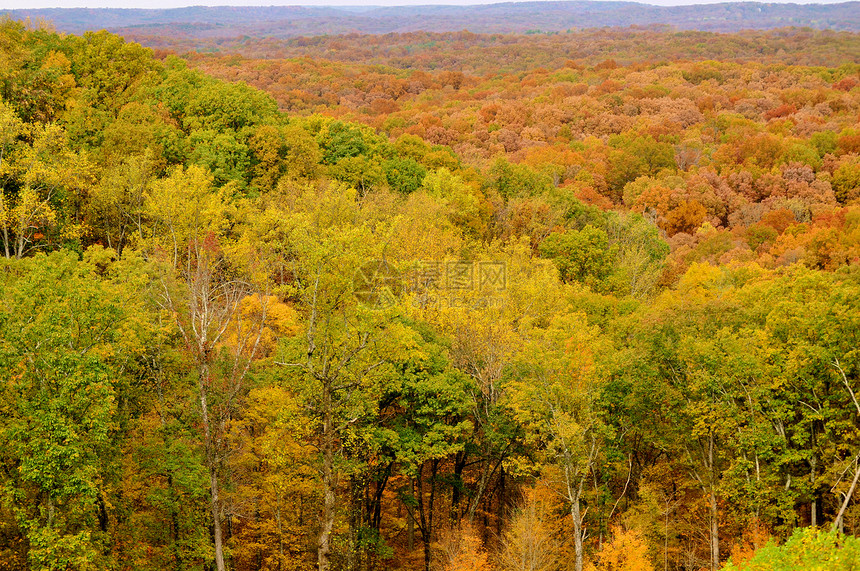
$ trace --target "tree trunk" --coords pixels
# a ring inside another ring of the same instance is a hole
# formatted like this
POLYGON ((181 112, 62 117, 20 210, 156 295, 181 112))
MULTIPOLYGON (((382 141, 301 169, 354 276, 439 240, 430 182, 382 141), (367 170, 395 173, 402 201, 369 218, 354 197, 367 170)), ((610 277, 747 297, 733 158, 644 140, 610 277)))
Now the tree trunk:
POLYGON ((9 238, 8 227, 6 219, 6 207, 5 198, 2 194, 2 189, 0 189, 0 216, 2 216, 3 242, 4 242, 5 256, 9 260, 11 257, 9 245, 9 238))
POLYGON ((505 456, 504 451, 493 465, 488 455, 485 455, 486 460, 482 469, 480 482, 468 510, 468 518, 469 524, 473 522, 477 507, 483 498, 488 486, 490 480, 500 466, 505 456))
POLYGON ((497 510, 496 533, 496 538, 501 538, 502 534, 503 526, 505 519, 507 505, 506 490, 505 484, 506 480, 504 468, 502 466, 499 471, 499 496, 497 510))
POLYGON ((346 568, 352 571, 358 571, 361 567, 365 558, 365 552, 369 556, 372 549, 368 549, 367 544, 361 541, 362 530, 368 522, 368 513, 365 507, 369 502, 368 494, 369 480, 362 474, 357 473, 350 476, 350 501, 348 521, 349 525, 349 551, 347 555, 346 568))
POLYGON ((719 555, 719 547, 718 508, 715 489, 716 483, 716 474, 714 453, 715 445, 715 438, 712 430, 709 434, 708 452, 708 456, 707 460, 708 464, 710 481, 709 490, 709 505, 711 520, 710 531, 709 529, 711 552, 711 569, 715 571, 720 568, 719 555))
POLYGON ((328 571, 330 567, 330 540, 334 522, 335 508, 335 493, 334 456, 334 433, 332 403, 330 382, 324 382, 323 386, 325 405, 324 403, 323 424, 323 489, 324 499, 321 526, 318 544, 318 571, 328 571))
POLYGON ((436 479, 438 470, 439 460, 435 459, 431 461, 431 474, 430 485, 429 504, 428 527, 427 540, 425 544, 425 571, 430 571, 431 555, 430 547, 432 539, 434 521, 434 509, 436 486, 436 479))
POLYGON ((575 471, 572 467, 572 462, 569 454, 565 454, 564 478, 573 526, 575 560, 574 565, 575 571, 582 571, 583 567, 584 553, 584 545, 583 516, 580 503, 583 491, 585 475, 580 475, 575 482, 575 471))
POLYGON ((580 506, 579 496, 577 493, 575 498, 571 498, 571 514, 573 522, 574 531, 575 571, 582 571, 583 567, 583 558, 584 560, 583 547, 582 520, 580 506))
MULTIPOLYGON (((810 469, 809 480, 812 491, 812 496, 810 508, 810 523, 811 527, 817 527, 818 504, 817 499, 818 493, 816 487, 816 479, 817 457, 813 451, 810 461, 810 469)), ((810 449, 814 451, 816 443, 815 438, 814 425, 811 437, 810 449)))
POLYGON ((464 451, 456 453, 455 457, 452 484, 451 509, 451 526, 452 528, 459 523, 460 515, 460 505, 463 486, 462 474, 465 467, 468 454, 464 451))
MULTIPOLYGON (((6 204, 4 190, 1 186, 0 189, 0 221, 2 221, 3 239, 6 259, 10 259, 9 238, 7 221, 6 204)), ((0 150, 0 166, 2 166, 3 156, 2 150, 0 150)))
MULTIPOLYGON (((839 530, 841 534, 843 529, 842 524, 844 514, 851 499, 852 498, 860 477, 860 463, 858 463, 851 485, 846 495, 832 527, 832 531, 839 530)), ((859 458, 854 458, 856 463, 860 457, 859 458)))
POLYGON ((213 530, 215 549, 215 558, 217 571, 226 571, 223 553, 222 534, 219 510, 218 480, 216 467, 211 464, 209 468, 210 476, 211 498, 211 507, 213 518, 213 530))
POLYGON ((372 528, 378 533, 381 526, 381 509, 384 492, 391 474, 393 467, 393 463, 389 463, 382 475, 380 479, 377 480, 372 500, 373 504, 368 511, 372 516, 370 523, 372 528))
POLYGON ((664 517, 664 571, 668 571, 668 518, 670 510, 669 502, 667 498, 666 505, 666 509, 664 517))
POLYGON ((438 459, 429 460, 430 468, 430 486, 428 502, 425 504, 423 491, 424 477, 424 467, 427 463, 426 461, 419 466, 417 478, 414 481, 413 497, 415 498, 418 515, 418 525, 421 536, 423 546, 424 566, 425 571, 430 571, 432 559, 432 553, 431 546, 433 531, 434 508, 436 485, 436 477, 439 463, 438 459))
POLYGON ((425 566, 425 571, 429 568, 431 555, 429 550, 430 542, 430 538, 428 530, 427 517, 424 502, 423 483, 424 462, 419 467, 417 478, 414 480, 417 487, 417 495, 414 491, 413 495, 416 499, 417 508, 419 517, 418 522, 421 535, 425 566))
POLYGON ((223 555, 222 534, 220 518, 219 494, 216 451, 211 432, 207 398, 209 370, 209 365, 205 363, 200 366, 199 385, 206 456, 206 461, 210 482, 211 511, 213 523, 213 536, 215 552, 215 560, 217 571, 225 571, 225 564, 223 555))
POLYGON ((20 259, 22 258, 25 246, 25 238, 23 229, 20 229, 20 232, 16 239, 15 256, 16 259, 20 259))
POLYGON ((407 510, 408 523, 407 532, 407 548, 408 552, 412 552, 414 548, 414 537, 415 533, 414 518, 411 510, 407 510))
POLYGON ((709 495, 710 497, 710 511, 711 518, 710 533, 711 555, 711 569, 716 570, 720 568, 719 549, 718 510, 716 496, 712 487, 709 495))
MULTIPOLYGON (((812 493, 812 497, 810 507, 810 523, 811 527, 817 527, 817 513, 818 509, 817 502, 817 491, 815 488, 815 464, 813 460, 811 467, 810 474, 810 483, 813 487, 812 493)), ((814 455, 813 458, 814 461, 814 455)))

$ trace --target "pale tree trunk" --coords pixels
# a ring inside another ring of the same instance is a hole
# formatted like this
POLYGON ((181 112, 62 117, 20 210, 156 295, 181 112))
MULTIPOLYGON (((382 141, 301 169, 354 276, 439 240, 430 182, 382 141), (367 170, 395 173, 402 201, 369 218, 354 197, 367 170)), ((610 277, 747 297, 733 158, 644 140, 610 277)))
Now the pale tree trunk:
POLYGON ((209 377, 209 364, 203 364, 200 369, 199 382, 200 399, 202 414, 202 421, 204 433, 204 440, 207 469, 209 473, 210 487, 210 504, 213 526, 213 537, 215 553, 215 560, 217 571, 226 571, 223 553, 223 544, 220 513, 220 507, 217 465, 217 453, 210 426, 208 404, 207 400, 209 377))
POLYGON ((855 462, 857 464, 851 485, 845 497, 831 529, 832 531, 836 531, 838 529, 842 533, 843 516, 858 484, 858 480, 860 480, 860 457, 856 457, 855 462))
POLYGON ((9 245, 10 244, 9 239, 8 226, 5 197, 2 188, 0 188, 0 217, 2 217, 3 243, 4 243, 5 257, 8 259, 12 258, 9 245))
POLYGON ((570 452, 565 452, 565 458, 564 475, 567 494, 574 531, 574 544, 575 558, 574 567, 575 571, 582 571, 584 563, 584 542, 588 534, 583 528, 584 514, 581 508, 581 500, 587 474, 587 470, 593 462, 596 451, 596 443, 592 442, 591 450, 584 470, 580 474, 575 468, 576 464, 570 456, 570 452))
POLYGON ((701 443, 701 462, 706 471, 700 474, 692 465, 692 455, 687 448, 687 453, 691 463, 690 473, 700 485, 703 494, 708 498, 708 515, 709 519, 707 530, 710 552, 710 570, 719 569, 719 514, 716 490, 717 482, 715 460, 715 436, 711 430, 706 445, 701 443))
POLYGON ((579 497, 574 500, 571 500, 571 513, 574 529, 575 571, 582 571, 583 567, 583 561, 584 557, 583 550, 583 542, 582 519, 579 497))
MULTIPOLYGON (((855 490, 860 479, 860 453, 854 458, 855 468, 855 473, 851 484, 832 526, 833 531, 838 529, 841 533, 843 530, 843 517, 848 505, 852 498, 855 490)), ((841 379, 849 394, 857 412, 858 419, 860 417, 860 404, 849 382, 846 374, 840 364, 838 359, 834 359, 833 365, 840 373, 841 379)))
POLYGON ((336 488, 334 465, 334 433, 332 403, 330 384, 327 380, 324 384, 324 396, 325 404, 323 424, 323 506, 321 528, 318 543, 318 571, 328 571, 330 567, 330 540, 334 523, 335 513, 335 486, 336 488))
POLYGON ((15 249, 15 258, 20 259, 22 258, 25 246, 26 245, 25 240, 24 229, 20 229, 17 237, 15 249))
POLYGON ((816 456, 813 454, 811 462, 810 472, 809 481, 810 479, 810 484, 813 488, 813 493, 810 506, 810 521, 811 527, 817 527, 817 498, 815 489, 814 489, 816 477, 815 471, 816 465, 816 456))
POLYGON ((709 506, 711 522, 709 533, 710 537, 711 557, 711 569, 715 571, 720 568, 719 549, 718 508, 715 487, 716 483, 716 476, 714 455, 715 441, 713 431, 710 431, 708 445, 708 464, 710 480, 709 491, 709 506))
POLYGON ((712 487, 709 497, 710 503, 711 520, 710 531, 711 557, 711 570, 718 570, 720 565, 719 552, 719 540, 718 517, 718 509, 716 497, 712 487))
POLYGON ((9 246, 9 238, 7 225, 4 220, 3 229, 3 235, 5 252, 5 256, 8 260, 11 258, 9 246))
POLYGON ((247 324, 239 308, 242 298, 253 293, 250 284, 239 280, 225 281, 218 276, 218 267, 222 262, 220 258, 210 260, 195 241, 189 247, 189 257, 184 273, 185 282, 177 291, 171 285, 171 280, 162 278, 162 307, 172 314, 186 344, 196 360, 198 369, 198 387, 201 410, 206 469, 209 476, 210 496, 215 564, 217 571, 227 571, 224 557, 219 474, 220 463, 218 445, 224 429, 224 422, 230 418, 230 402, 237 394, 256 354, 267 316, 267 298, 260 293, 261 312, 247 324), (216 350, 232 324, 235 333, 231 371, 218 373, 226 376, 224 380, 229 389, 229 396, 218 412, 220 421, 214 424, 208 401, 209 393, 212 388, 212 364, 216 355, 216 350))
MULTIPOLYGON (((8 260, 10 258, 9 239, 8 231, 7 208, 4 189, 3 186, 0 186, 0 221, 2 221, 3 239, 5 252, 5 256, 8 260)), ((3 158, 3 150, 0 148, 0 166, 2 166, 3 158)))
POLYGON ((330 336, 335 329, 335 311, 341 311, 340 306, 326 307, 320 298, 320 280, 327 268, 321 262, 317 268, 310 299, 305 302, 310 313, 306 332, 307 352, 303 362, 275 362, 279 365, 297 368, 321 384, 320 389, 313 396, 312 402, 307 405, 322 421, 318 435, 322 466, 321 472, 323 499, 319 535, 317 539, 317 559, 318 571, 330 570, 331 541, 336 515, 337 499, 336 494, 340 473, 335 461, 343 453, 339 448, 339 434, 356 419, 346 420, 339 418, 339 412, 352 397, 352 392, 360 390, 361 380, 372 370, 382 364, 382 360, 358 370, 351 370, 357 357, 368 345, 371 332, 354 329, 348 333, 356 333, 354 346, 348 341, 343 344, 335 344, 330 336))
POLYGON ((564 480, 566 499, 569 503, 572 522, 574 527, 575 571, 582 571, 584 562, 584 541, 588 537, 583 525, 585 514, 581 508, 581 501, 586 480, 595 462, 598 450, 598 444, 596 436, 590 433, 590 428, 582 435, 586 438, 590 438, 590 443, 587 455, 584 459, 579 456, 580 452, 574 450, 565 437, 556 408, 552 402, 547 402, 550 408, 551 420, 551 429, 558 441, 560 461, 564 480))

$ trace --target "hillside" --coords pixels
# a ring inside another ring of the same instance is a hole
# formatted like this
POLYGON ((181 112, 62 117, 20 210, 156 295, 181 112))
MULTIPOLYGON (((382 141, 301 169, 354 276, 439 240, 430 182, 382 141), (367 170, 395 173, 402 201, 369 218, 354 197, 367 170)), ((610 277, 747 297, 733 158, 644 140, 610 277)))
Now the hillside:
POLYGON ((860 34, 792 28, 767 31, 748 31, 735 34, 690 31, 682 32, 658 28, 654 29, 628 28, 593 29, 555 34, 474 34, 470 32, 431 33, 425 32, 378 35, 355 34, 293 38, 289 40, 242 38, 215 41, 188 40, 168 35, 157 36, 126 34, 130 38, 162 51, 185 54, 192 59, 204 59, 223 56, 222 61, 234 67, 252 65, 241 60, 266 60, 311 58, 316 61, 327 61, 361 65, 367 64, 402 70, 453 71, 474 75, 525 72, 540 68, 555 69, 567 66, 593 66, 610 61, 618 65, 653 64, 661 62, 718 60, 722 62, 775 64, 838 67, 860 60, 860 34))
POLYGON ((529 31, 554 32, 585 28, 666 25, 682 30, 733 32, 749 29, 761 30, 791 26, 838 30, 860 31, 860 2, 833 4, 768 4, 748 2, 669 7, 662 7, 639 3, 596 1, 520 2, 467 6, 445 6, 441 5, 355 8, 295 7, 194 7, 162 10, 130 9, 69 9, 13 10, 8 13, 15 19, 44 19, 52 22, 58 31, 80 33, 89 30, 106 29, 120 34, 151 35, 167 35, 187 39, 222 39, 240 36, 284 38, 353 33, 376 34, 400 33, 417 31, 442 32, 468 30, 474 33, 523 33, 529 31))

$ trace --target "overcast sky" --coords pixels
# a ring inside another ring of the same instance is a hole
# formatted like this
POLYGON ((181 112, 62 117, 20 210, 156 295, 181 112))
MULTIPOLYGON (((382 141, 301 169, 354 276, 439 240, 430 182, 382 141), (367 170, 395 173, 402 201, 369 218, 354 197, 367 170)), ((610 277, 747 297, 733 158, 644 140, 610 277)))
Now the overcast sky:
MULTIPOLYGON (((49 8, 69 8, 76 7, 99 8, 107 7, 118 8, 174 8, 195 5, 224 6, 249 6, 272 5, 288 6, 293 5, 327 5, 331 6, 344 5, 412 5, 445 4, 465 5, 497 3, 501 0, 304 0, 298 1, 246 0, 212 0, 208 2, 191 0, 140 0, 133 2, 123 2, 119 0, 0 0, 0 9, 49 8)), ((649 0, 646 4, 661 5, 682 5, 712 3, 717 3, 724 0, 649 0)), ((842 0, 817 0, 813 1, 795 0, 793 3, 809 4, 814 3, 835 3, 842 0)), ((771 0, 776 3, 790 3, 779 0, 771 0)))

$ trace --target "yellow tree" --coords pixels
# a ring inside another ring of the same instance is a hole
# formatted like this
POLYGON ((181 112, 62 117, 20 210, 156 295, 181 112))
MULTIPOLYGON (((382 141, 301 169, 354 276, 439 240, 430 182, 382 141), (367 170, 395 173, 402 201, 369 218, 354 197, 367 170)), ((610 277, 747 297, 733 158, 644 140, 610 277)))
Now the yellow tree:
POLYGON ((653 571, 653 566, 648 558, 648 546, 641 533, 635 529, 626 530, 620 527, 614 527, 611 541, 603 544, 597 556, 597 565, 591 564, 587 566, 587 571, 653 571))
POLYGON ((90 232, 98 239, 102 240, 121 257, 124 249, 128 245, 137 246, 144 237, 145 214, 144 203, 150 185, 155 179, 155 164, 153 154, 147 151, 143 154, 128 157, 119 164, 108 169, 103 175, 99 184, 92 189, 87 206, 88 224, 90 232))
POLYGON ((85 189, 93 182, 92 169, 83 156, 70 150, 65 131, 56 124, 27 124, 20 121, 12 109, 0 101, 0 170, 0 222, 5 256, 19 259, 34 248, 49 231, 58 230, 58 220, 66 213, 64 238, 78 238, 82 230, 78 213, 85 189))
POLYGON ((25 125, 10 106, 0 99, 0 225, 2 225, 2 237, 4 245, 6 258, 10 258, 10 198, 7 193, 6 186, 10 179, 13 171, 9 166, 7 156, 18 146, 18 138, 24 133, 25 125))
POLYGON ((213 189, 211 176, 198 166, 174 170, 170 176, 153 184, 147 199, 147 211, 153 222, 150 248, 154 256, 162 260, 162 270, 158 286, 157 302, 173 319, 196 370, 206 468, 208 472, 215 562, 218 571, 226 569, 221 522, 224 515, 220 491, 220 481, 224 460, 224 437, 238 401, 245 391, 243 383, 262 339, 269 298, 253 281, 252 274, 230 260, 225 233, 230 208, 224 189, 213 189), (242 301, 249 297, 256 297, 255 311, 242 311, 242 301))
POLYGON ((583 571, 584 543, 588 536, 583 506, 587 484, 601 451, 601 443, 607 430, 600 419, 595 406, 599 391, 599 378, 596 359, 602 348, 597 328, 588 325, 584 314, 566 313, 554 317, 547 328, 533 330, 529 344, 523 354, 529 356, 516 363, 510 387, 509 403, 517 418, 529 432, 543 450, 546 460, 558 474, 558 488, 568 507, 572 521, 576 571, 583 571))
POLYGON ((551 571, 558 568, 560 553, 551 520, 550 503, 540 495, 541 488, 536 487, 525 492, 525 497, 517 509, 512 513, 502 539, 498 562, 500 568, 504 571, 551 571))
POLYGON ((307 557, 307 547, 315 522, 312 516, 315 494, 314 448, 309 444, 311 428, 306 422, 298 400, 287 388, 274 384, 251 390, 241 418, 235 423, 230 433, 231 446, 235 451, 231 464, 234 486, 227 499, 234 514, 232 556, 237 568, 310 570, 313 566, 307 557))
POLYGON ((311 216, 300 215, 291 229, 289 241, 294 252, 298 253, 293 265, 298 307, 304 318, 304 335, 287 343, 280 362, 307 412, 314 431, 312 439, 320 455, 319 470, 322 487, 322 506, 317 544, 318 571, 329 570, 337 503, 336 491, 344 473, 344 439, 348 430, 358 419, 374 415, 374 402, 366 393, 378 380, 378 370, 384 361, 380 355, 380 344, 387 328, 387 313, 360 307, 354 295, 354 277, 371 258, 369 250, 375 241, 367 228, 351 224, 349 218, 355 214, 354 192, 336 188, 318 195, 319 204, 311 216))

